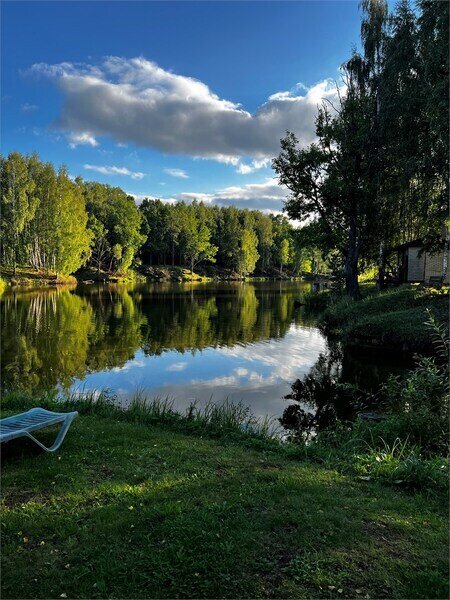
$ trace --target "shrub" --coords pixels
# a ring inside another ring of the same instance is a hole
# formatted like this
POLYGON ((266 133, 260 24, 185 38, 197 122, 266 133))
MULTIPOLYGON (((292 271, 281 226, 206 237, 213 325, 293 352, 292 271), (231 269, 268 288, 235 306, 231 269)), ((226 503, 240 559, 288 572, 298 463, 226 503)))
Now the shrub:
POLYGON ((322 312, 332 303, 335 297, 330 289, 326 289, 318 292, 309 292, 304 295, 304 300, 305 306, 307 310, 322 312))
POLYGON ((354 471, 361 479, 377 479, 391 484, 436 491, 443 492, 447 489, 448 471, 448 462, 445 458, 436 457, 432 459, 424 459, 417 447, 410 447, 407 440, 402 442, 398 437, 392 444, 384 442, 382 448, 368 449, 367 453, 355 455, 354 466, 354 471))

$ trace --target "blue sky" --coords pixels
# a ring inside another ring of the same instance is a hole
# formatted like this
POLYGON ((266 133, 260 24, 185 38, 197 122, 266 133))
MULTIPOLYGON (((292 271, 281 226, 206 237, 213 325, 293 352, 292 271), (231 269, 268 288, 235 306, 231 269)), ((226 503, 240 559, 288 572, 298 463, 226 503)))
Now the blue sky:
POLYGON ((199 197, 207 202, 279 210, 285 193, 274 181, 269 159, 277 153, 279 138, 287 128, 297 132, 305 145, 313 139, 315 109, 323 97, 333 97, 338 68, 359 40, 360 15, 357 1, 252 2, 2 2, 2 151, 38 152, 42 159, 66 164, 71 174, 116 185, 139 197, 144 195, 173 199, 199 197))

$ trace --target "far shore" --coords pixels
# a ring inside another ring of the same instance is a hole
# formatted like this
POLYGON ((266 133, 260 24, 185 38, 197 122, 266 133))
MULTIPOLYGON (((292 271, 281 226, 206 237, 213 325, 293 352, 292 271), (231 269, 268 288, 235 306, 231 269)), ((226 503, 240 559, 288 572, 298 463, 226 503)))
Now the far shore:
POLYGON ((268 273, 256 273, 251 276, 244 276, 229 269, 219 268, 214 266, 200 267, 192 274, 189 269, 178 266, 158 265, 154 266, 147 266, 138 271, 130 270, 126 273, 118 273, 99 271, 92 269, 83 269, 72 275, 65 276, 32 269, 31 267, 18 267, 15 274, 12 269, 1 268, 0 277, 5 286, 19 287, 62 286, 69 285, 101 283, 129 283, 138 281, 165 282, 176 282, 241 281, 269 281, 278 280, 282 281, 297 280, 311 281, 316 280, 325 280, 329 279, 328 275, 307 273, 296 274, 288 270, 284 271, 273 269, 268 273))

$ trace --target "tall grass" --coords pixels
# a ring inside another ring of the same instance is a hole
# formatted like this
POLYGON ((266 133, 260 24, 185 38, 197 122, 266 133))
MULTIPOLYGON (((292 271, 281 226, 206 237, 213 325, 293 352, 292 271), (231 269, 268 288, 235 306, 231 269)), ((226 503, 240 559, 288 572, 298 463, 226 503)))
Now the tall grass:
POLYGON ((38 405, 51 410, 76 410, 81 414, 112 418, 145 425, 153 425, 162 424, 179 430, 220 437, 245 437, 268 441, 278 444, 279 440, 276 435, 279 427, 276 418, 265 417, 259 418, 253 415, 249 408, 240 403, 232 403, 227 400, 220 404, 209 401, 203 406, 193 401, 184 412, 176 411, 174 398, 148 397, 143 390, 137 389, 127 404, 115 394, 107 390, 89 390, 79 389, 58 395, 50 392, 44 392, 36 398, 23 392, 12 392, 5 395, 2 404, 3 410, 24 410, 38 405))
POLYGON ((70 393, 58 395, 46 392, 34 397, 22 392, 12 392, 5 395, 2 404, 3 411, 17 411, 39 406, 53 410, 77 410, 80 414, 128 422, 140 425, 160 426, 176 432, 212 438, 217 438, 279 453, 292 460, 309 460, 365 480, 376 480, 391 485, 397 485, 442 494, 447 490, 448 460, 438 455, 424 455, 422 448, 407 435, 399 435, 398 417, 387 418, 381 423, 374 424, 358 420, 351 428, 348 423, 338 422, 334 428, 322 431, 311 443, 293 443, 281 437, 278 422, 275 418, 257 418, 242 403, 234 404, 227 400, 220 405, 210 401, 201 407, 197 402, 192 402, 184 412, 177 412, 174 399, 168 398, 148 398, 143 390, 137 390, 126 405, 119 397, 107 390, 95 391, 76 390, 70 393))

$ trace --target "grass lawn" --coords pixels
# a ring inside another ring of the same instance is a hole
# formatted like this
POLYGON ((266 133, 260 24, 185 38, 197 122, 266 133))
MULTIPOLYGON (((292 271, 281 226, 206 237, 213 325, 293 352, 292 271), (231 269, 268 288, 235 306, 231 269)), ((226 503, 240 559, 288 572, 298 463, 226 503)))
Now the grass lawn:
POLYGON ((4 447, 2 475, 2 598, 326 598, 448 598, 447 505, 438 500, 351 478, 311 463, 289 460, 272 450, 248 448, 243 444, 188 435, 161 427, 141 425, 93 415, 76 418, 59 453, 42 455, 25 439, 10 442, 4 447))

